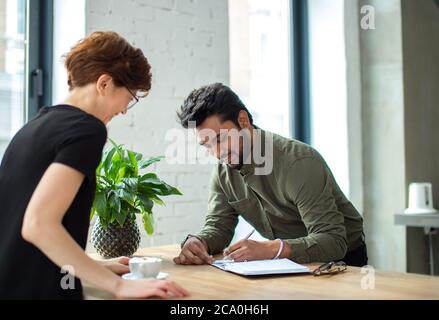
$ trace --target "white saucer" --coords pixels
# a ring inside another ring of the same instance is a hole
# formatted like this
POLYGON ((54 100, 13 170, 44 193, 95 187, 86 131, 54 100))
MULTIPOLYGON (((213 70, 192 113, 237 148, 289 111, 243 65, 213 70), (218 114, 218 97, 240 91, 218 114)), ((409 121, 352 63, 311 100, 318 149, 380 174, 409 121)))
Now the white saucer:
MULTIPOLYGON (((153 277, 147 278, 135 277, 132 273, 128 273, 123 275, 122 274, 122 278, 126 280, 132 280, 149 279, 153 279, 153 277)), ((159 274, 154 278, 158 280, 163 280, 167 278, 170 275, 167 273, 163 272, 159 272, 159 274)))

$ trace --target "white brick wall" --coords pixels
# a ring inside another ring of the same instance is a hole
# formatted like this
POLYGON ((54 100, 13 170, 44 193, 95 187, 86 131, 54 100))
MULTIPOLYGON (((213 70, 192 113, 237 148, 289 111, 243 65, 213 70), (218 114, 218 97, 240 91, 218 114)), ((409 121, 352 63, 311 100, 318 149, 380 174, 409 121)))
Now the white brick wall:
MULTIPOLYGON (((226 0, 87 0, 86 19, 88 33, 99 30, 110 30, 118 32, 144 51, 153 68, 153 86, 150 94, 125 116, 120 116, 109 125, 109 137, 147 156, 164 155, 169 142, 165 142, 165 133, 170 129, 179 127, 176 118, 176 111, 191 90, 205 84, 216 82, 229 83, 228 10, 226 0)), ((179 243, 188 232, 197 232, 203 225, 207 201, 209 177, 211 169, 210 165, 171 165, 162 163, 152 168, 163 180, 178 187, 185 194, 180 197, 165 197, 166 207, 155 206, 156 233, 148 238, 142 228, 142 246, 147 246, 179 243)))

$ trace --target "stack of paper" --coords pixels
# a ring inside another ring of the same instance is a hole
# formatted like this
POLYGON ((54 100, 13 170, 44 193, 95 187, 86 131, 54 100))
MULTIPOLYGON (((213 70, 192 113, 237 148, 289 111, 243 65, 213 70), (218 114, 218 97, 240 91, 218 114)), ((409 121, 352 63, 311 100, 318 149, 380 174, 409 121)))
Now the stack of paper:
POLYGON ((277 259, 273 260, 263 260, 244 262, 238 262, 223 260, 219 260, 215 261, 212 265, 222 270, 249 276, 258 275, 283 274, 296 273, 309 273, 310 269, 307 267, 296 263, 288 259, 277 259))

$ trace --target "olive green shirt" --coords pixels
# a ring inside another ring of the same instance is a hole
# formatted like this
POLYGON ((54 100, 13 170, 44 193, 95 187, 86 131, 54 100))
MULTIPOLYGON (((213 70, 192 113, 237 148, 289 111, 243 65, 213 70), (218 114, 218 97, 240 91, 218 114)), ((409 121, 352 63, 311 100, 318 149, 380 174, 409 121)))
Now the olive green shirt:
POLYGON ((244 164, 240 170, 233 169, 222 163, 215 165, 212 175, 205 226, 198 235, 206 241, 212 255, 220 252, 232 241, 239 214, 247 221, 264 237, 271 240, 278 238, 285 240, 291 248, 291 259, 299 263, 324 262, 342 259, 348 251, 356 248, 363 231, 363 220, 361 216, 339 188, 328 166, 320 154, 310 146, 295 140, 285 138, 267 131, 262 131, 262 135, 273 136, 273 171, 266 175, 255 175, 255 162, 244 164))

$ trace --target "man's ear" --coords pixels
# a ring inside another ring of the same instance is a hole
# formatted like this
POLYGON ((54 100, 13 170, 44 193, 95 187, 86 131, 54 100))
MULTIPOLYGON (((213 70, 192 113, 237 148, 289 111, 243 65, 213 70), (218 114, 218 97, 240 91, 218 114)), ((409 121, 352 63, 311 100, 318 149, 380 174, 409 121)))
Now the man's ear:
POLYGON ((113 81, 112 77, 106 74, 102 74, 98 79, 96 83, 96 89, 98 93, 98 94, 103 96, 108 92, 108 88, 112 82, 113 81))
POLYGON ((247 112, 243 110, 242 109, 239 113, 238 118, 238 122, 240 126, 241 129, 250 129, 251 125, 249 117, 247 112))

